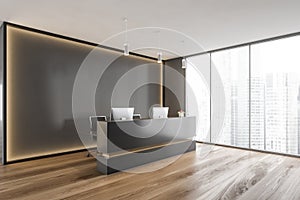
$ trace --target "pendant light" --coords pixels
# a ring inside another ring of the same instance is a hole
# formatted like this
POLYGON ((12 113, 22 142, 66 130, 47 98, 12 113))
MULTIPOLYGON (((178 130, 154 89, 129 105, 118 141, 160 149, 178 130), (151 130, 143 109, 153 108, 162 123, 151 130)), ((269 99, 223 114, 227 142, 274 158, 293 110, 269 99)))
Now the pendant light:
POLYGON ((187 61, 186 58, 183 58, 182 61, 182 69, 186 69, 187 65, 187 61))
POLYGON ((124 50, 124 56, 129 56, 129 49, 128 40, 127 33, 128 35, 127 25, 128 19, 126 18, 124 18, 125 30, 125 35, 124 50))
POLYGON ((157 38, 158 36, 157 41, 158 42, 157 47, 159 50, 159 52, 157 54, 157 63, 161 64, 162 62, 162 52, 160 50, 160 30, 157 31, 157 38))
MULTIPOLYGON (((187 65, 187 60, 184 56, 182 59, 182 69, 186 69, 187 65)), ((183 48, 181 49, 185 50, 185 41, 183 40, 181 41, 182 43, 183 48)), ((183 52, 183 56, 185 53, 186 52, 183 52)))
POLYGON ((127 43, 124 43, 124 54, 123 52, 124 56, 129 56, 129 48, 127 43))
POLYGON ((162 52, 158 52, 158 56, 157 63, 162 63, 162 52))

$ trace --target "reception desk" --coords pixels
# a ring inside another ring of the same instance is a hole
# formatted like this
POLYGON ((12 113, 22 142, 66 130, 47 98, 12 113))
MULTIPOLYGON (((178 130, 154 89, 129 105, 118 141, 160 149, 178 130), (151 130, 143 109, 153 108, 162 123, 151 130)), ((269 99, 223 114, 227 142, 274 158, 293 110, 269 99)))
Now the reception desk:
POLYGON ((196 121, 195 117, 185 117, 181 118, 153 119, 144 119, 125 121, 98 121, 97 128, 97 168, 101 173, 108 174, 134 167, 151 162, 172 156, 195 150, 195 141, 192 140, 196 133, 196 121))

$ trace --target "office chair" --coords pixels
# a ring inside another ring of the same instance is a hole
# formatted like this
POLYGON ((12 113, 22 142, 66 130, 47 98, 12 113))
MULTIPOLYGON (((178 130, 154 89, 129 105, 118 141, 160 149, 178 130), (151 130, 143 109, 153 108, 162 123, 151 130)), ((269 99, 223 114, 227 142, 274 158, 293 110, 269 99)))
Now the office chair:
POLYGON ((140 114, 136 113, 138 114, 133 114, 133 119, 141 119, 141 114, 140 114))
MULTIPOLYGON (((100 121, 107 121, 107 120, 106 116, 91 116, 89 117, 90 127, 90 134, 92 138, 92 141, 96 141, 97 139, 97 122, 100 121)), ((88 151, 87 157, 89 157, 91 155, 88 151)))

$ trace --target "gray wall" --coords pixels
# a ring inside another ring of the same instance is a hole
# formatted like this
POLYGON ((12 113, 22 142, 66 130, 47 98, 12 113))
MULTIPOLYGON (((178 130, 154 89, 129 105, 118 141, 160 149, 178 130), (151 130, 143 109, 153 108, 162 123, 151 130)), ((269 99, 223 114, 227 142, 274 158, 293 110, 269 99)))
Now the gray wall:
POLYGON ((185 110, 185 69, 182 69, 181 57, 180 59, 175 59, 165 62, 163 75, 164 73, 164 106, 169 107, 169 116, 173 117, 178 116, 177 112, 179 111, 177 110, 185 110))
POLYGON ((99 115, 109 115, 111 107, 135 107, 135 113, 140 113, 143 118, 149 118, 149 110, 152 105, 160 104, 160 98, 161 86, 154 83, 161 83, 160 77, 161 75, 161 67, 155 62, 150 62, 144 59, 137 59, 137 57, 124 57, 122 56, 111 64, 109 68, 107 68, 99 82, 96 93, 96 110, 99 115), (107 102, 105 105, 98 102, 107 102), (115 92, 115 96, 113 96, 113 92, 115 92))
MULTIPOLYGON (((86 57, 93 48, 90 46, 52 37, 15 28, 8 28, 8 53, 9 57, 7 82, 8 86, 8 161, 16 160, 83 148, 82 143, 75 128, 72 112, 72 95, 73 85, 75 78, 80 66, 86 57)), ((111 98, 112 90, 120 78, 129 71, 134 68, 139 68, 142 66, 147 70, 152 71, 152 77, 147 77, 150 79, 160 77, 160 67, 151 60, 134 56, 126 57, 121 56, 117 59, 108 67, 100 81, 96 91, 95 100, 97 115, 108 115, 111 106, 124 106, 128 105, 136 107, 136 112, 142 113, 143 116, 147 116, 147 112, 151 105, 159 103, 160 97, 160 86, 151 84, 142 86, 137 89, 128 99, 126 92, 119 94, 119 101, 112 103, 111 98)), ((99 50, 102 55, 109 55, 111 51, 105 50, 99 50)), ((82 118, 87 121, 90 114, 86 112, 82 118)), ((99 67, 102 59, 98 59, 99 67)), ((89 88, 81 88, 84 90, 89 90, 89 88)), ((88 128, 85 134, 89 134, 88 128)))

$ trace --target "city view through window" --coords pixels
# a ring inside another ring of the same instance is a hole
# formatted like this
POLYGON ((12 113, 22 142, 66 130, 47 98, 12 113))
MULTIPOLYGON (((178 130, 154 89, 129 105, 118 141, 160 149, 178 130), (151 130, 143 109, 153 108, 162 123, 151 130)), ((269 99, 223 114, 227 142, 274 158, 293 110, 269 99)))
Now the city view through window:
MULTIPOLYGON (((202 66, 193 63, 188 65, 186 76, 188 82, 191 78, 198 86, 194 93, 199 102, 197 115, 198 123, 197 139, 200 140, 204 139, 203 132, 208 132, 208 134, 217 135, 216 140, 211 142, 228 145, 298 155, 300 154, 300 56, 298 55, 300 51, 300 36, 296 36, 287 38, 255 44, 214 52, 210 54, 210 65, 202 66), (210 71, 209 76, 206 80, 210 80, 210 85, 204 85, 203 75, 198 77, 192 71, 202 71, 204 66, 210 71), (209 114, 206 107, 210 105, 208 101, 218 100, 218 104, 224 105, 224 111, 223 115, 218 107, 211 104, 211 111, 209 114), (221 129, 215 130, 214 124, 222 118, 221 129), (207 94, 204 90, 205 87, 210 90, 210 98, 207 98, 207 94), (217 90, 223 89, 223 93, 217 90)), ((192 110, 193 104, 192 97, 188 97, 192 93, 187 91, 187 110, 192 110)), ((201 59, 201 54, 190 59, 191 61, 201 59)), ((206 138, 215 138, 210 136, 206 138)))

